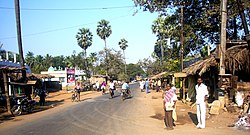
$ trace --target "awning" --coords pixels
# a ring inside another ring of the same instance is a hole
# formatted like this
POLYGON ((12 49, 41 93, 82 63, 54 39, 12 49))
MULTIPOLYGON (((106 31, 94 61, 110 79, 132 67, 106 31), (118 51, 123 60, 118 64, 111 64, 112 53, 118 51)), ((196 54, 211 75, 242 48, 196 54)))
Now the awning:
POLYGON ((26 83, 14 82, 9 82, 9 84, 15 85, 19 85, 24 86, 29 85, 26 83))
POLYGON ((174 77, 187 77, 187 74, 182 72, 177 72, 179 73, 174 73, 174 77))

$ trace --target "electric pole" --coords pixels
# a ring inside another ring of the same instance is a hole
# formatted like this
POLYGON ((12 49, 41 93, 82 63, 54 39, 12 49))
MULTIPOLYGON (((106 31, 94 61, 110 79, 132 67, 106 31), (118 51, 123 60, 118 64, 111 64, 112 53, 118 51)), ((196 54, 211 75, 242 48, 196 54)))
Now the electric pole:
POLYGON ((222 0, 221 3, 221 27, 220 42, 220 74, 225 74, 225 60, 226 44, 226 32, 227 16, 227 0, 222 0))
POLYGON ((183 24, 184 26, 183 21, 183 2, 181 5, 181 40, 180 38, 181 44, 181 72, 182 72, 184 67, 183 63, 183 59, 184 55, 183 57, 184 53, 184 42, 183 29, 183 24))
POLYGON ((20 65, 23 69, 25 67, 24 65, 25 61, 24 63, 23 51, 22 44, 21 27, 20 14, 20 11, 19 0, 15 0, 15 8, 16 20, 17 34, 18 44, 20 59, 20 65))

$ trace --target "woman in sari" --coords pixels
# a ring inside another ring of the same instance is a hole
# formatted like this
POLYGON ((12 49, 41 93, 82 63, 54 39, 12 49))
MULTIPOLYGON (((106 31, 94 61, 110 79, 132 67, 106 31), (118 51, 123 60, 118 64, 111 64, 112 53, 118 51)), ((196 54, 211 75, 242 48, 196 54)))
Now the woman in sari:
POLYGON ((173 127, 173 118, 172 114, 176 104, 177 98, 176 94, 175 93, 171 88, 171 86, 172 85, 168 84, 167 83, 166 90, 163 95, 163 102, 165 114, 165 118, 164 120, 166 127, 166 129, 171 130, 175 129, 173 127))

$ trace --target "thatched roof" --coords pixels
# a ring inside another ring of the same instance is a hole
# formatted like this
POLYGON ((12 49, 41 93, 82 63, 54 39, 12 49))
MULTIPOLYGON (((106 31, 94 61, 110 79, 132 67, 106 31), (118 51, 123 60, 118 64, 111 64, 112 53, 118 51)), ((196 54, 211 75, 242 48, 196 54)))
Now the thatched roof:
POLYGON ((187 75, 193 75, 197 74, 201 76, 204 73, 209 70, 210 70, 210 67, 217 66, 217 64, 218 64, 213 56, 211 56, 203 60, 200 60, 196 62, 188 67, 184 69, 183 68, 183 72, 187 73, 187 75))
POLYGON ((0 67, 0 71, 3 70, 10 72, 16 72, 17 71, 26 70, 26 68, 21 68, 23 67, 18 68, 14 67, 4 66, 5 67, 0 67))
POLYGON ((54 76, 46 74, 35 74, 31 73, 33 74, 27 74, 27 76, 28 78, 33 77, 40 79, 53 78, 54 78, 54 76))
POLYGON ((228 48, 226 52, 225 59, 225 63, 226 69, 227 69, 234 75, 236 71, 245 71, 246 73, 250 73, 250 56, 248 48, 247 50, 248 45, 246 44, 242 44, 244 45, 238 45, 228 48))
POLYGON ((155 75, 149 78, 152 79, 156 79, 164 77, 168 75, 170 73, 168 72, 162 72, 160 73, 155 75))

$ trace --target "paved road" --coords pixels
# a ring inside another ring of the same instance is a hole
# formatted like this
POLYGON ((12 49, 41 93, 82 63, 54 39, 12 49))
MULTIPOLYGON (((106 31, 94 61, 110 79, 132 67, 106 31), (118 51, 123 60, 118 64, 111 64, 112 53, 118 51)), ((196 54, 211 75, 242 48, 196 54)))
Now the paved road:
MULTIPOLYGON (((108 94, 92 99, 85 100, 72 106, 67 107, 48 115, 32 121, 23 123, 15 126, 10 129, 6 128, 6 130, 0 130, 2 135, 28 135, 32 134, 37 135, 76 135, 80 134, 95 135, 93 134, 101 135, 124 134, 135 134, 145 132, 137 129, 142 126, 148 126, 144 124, 142 125, 139 121, 144 119, 137 114, 144 113, 144 110, 137 110, 140 104, 142 93, 138 89, 138 84, 131 85, 133 98, 122 101, 118 91, 115 92, 116 97, 110 100, 108 94)), ((153 123, 149 122, 148 124, 150 125, 153 123)))
MULTIPOLYGON (((180 135, 185 134, 189 135, 200 134, 208 135, 212 134, 217 135, 228 135, 243 134, 249 135, 249 132, 243 132, 233 129, 225 127, 216 127, 210 126, 203 130, 198 130, 192 122, 187 123, 183 125, 177 125, 173 131, 169 131, 165 130, 163 120, 155 119, 156 113, 152 106, 153 104, 145 103, 145 100, 151 98, 150 94, 141 93, 138 88, 138 84, 131 85, 133 98, 122 101, 118 92, 115 92, 116 98, 110 99, 108 94, 96 98, 90 99, 77 103, 68 103, 46 111, 32 114, 32 115, 21 116, 17 117, 14 121, 2 123, 0 125, 0 134, 3 135, 167 135, 180 135)), ((156 106, 160 106, 157 103, 156 106)), ((179 117, 180 121, 181 117, 179 117)))

